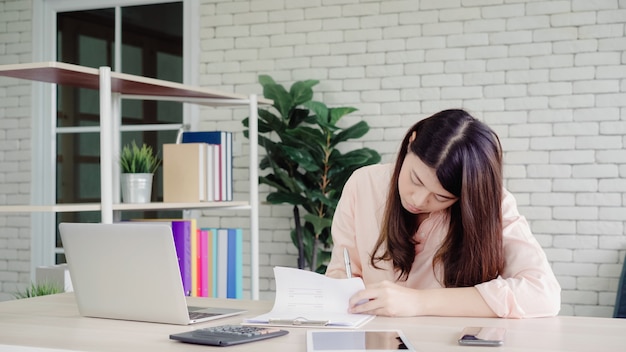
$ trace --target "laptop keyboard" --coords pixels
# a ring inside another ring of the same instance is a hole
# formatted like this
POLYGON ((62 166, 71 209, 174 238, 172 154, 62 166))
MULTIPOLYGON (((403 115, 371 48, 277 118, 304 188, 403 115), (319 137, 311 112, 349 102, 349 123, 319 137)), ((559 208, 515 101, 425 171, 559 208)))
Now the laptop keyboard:
POLYGON ((216 316, 221 314, 219 313, 204 312, 190 311, 189 314, 189 316, 191 320, 196 320, 211 317, 216 316))

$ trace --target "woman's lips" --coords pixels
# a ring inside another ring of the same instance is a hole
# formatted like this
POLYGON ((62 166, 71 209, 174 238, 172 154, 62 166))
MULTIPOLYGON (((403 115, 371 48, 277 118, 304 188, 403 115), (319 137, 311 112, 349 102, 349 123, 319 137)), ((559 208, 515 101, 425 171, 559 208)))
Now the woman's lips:
POLYGON ((423 212, 421 210, 421 209, 415 207, 411 205, 407 205, 406 209, 410 212, 416 214, 423 212))

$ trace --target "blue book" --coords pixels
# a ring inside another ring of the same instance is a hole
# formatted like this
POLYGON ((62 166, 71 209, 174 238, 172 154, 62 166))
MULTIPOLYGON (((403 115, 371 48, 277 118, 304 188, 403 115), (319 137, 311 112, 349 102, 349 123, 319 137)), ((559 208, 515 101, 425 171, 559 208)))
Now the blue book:
POLYGON ((227 280, 227 298, 242 298, 243 291, 242 286, 243 277, 242 260, 242 229, 228 229, 228 257, 227 280))
POLYGON ((232 133, 223 131, 187 131, 182 133, 182 143, 204 143, 218 145, 220 157, 218 174, 220 179, 220 189, 216 192, 215 197, 216 200, 228 201, 233 201, 233 194, 232 185, 233 181, 232 176, 232 133))
POLYGON ((236 231, 236 241, 237 245, 236 260, 236 287, 235 298, 239 299, 243 299, 243 232, 241 228, 237 228, 236 231))

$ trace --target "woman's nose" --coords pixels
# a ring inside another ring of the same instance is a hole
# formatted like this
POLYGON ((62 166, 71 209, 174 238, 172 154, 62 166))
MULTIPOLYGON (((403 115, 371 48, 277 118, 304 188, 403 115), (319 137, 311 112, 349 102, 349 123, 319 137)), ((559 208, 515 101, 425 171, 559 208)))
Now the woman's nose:
POLYGON ((414 192, 412 196, 412 199, 416 207, 423 207, 428 201, 428 197, 429 199, 430 192, 427 191, 422 189, 419 189, 414 192))

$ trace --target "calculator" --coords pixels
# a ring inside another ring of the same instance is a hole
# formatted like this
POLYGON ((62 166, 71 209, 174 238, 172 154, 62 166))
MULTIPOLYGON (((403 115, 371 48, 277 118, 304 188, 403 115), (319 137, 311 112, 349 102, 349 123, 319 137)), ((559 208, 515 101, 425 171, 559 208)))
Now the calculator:
POLYGON ((210 327, 201 328, 191 331, 169 335, 170 339, 188 343, 209 345, 214 346, 228 346, 240 344, 267 339, 282 336, 288 334, 288 331, 269 327, 245 326, 241 325, 222 325, 210 327))

